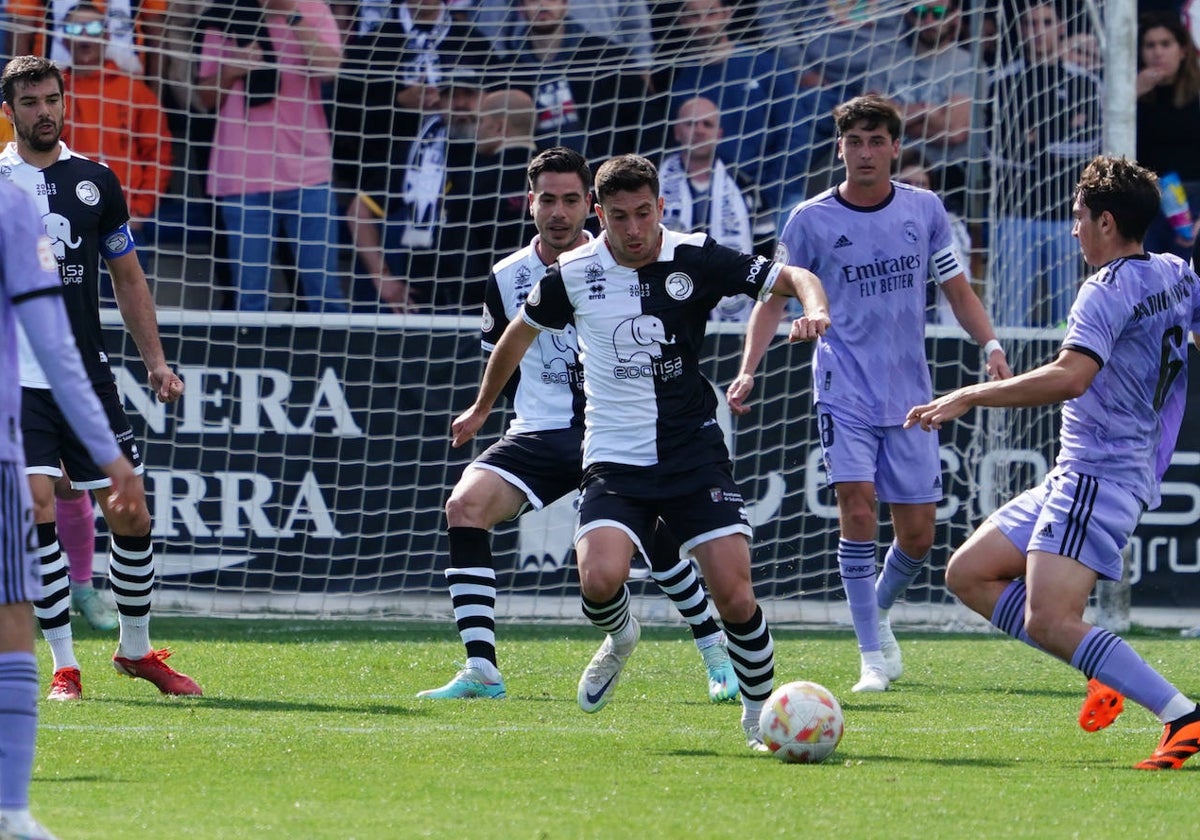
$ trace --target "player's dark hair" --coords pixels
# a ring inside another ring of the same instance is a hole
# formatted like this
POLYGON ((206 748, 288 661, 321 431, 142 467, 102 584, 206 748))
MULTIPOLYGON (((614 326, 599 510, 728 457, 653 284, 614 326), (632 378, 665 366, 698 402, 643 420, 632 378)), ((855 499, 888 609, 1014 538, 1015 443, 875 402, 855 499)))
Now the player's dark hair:
POLYGON ((893 140, 901 139, 902 117, 898 108, 887 98, 873 94, 856 97, 835 107, 832 112, 839 138, 854 127, 872 131, 883 125, 893 140))
POLYGON ((1093 221, 1106 211, 1112 215, 1120 235, 1128 240, 1141 242, 1160 209, 1160 193, 1157 176, 1151 171, 1126 158, 1101 155, 1091 160, 1084 169, 1075 191, 1075 196, 1081 206, 1087 208, 1093 221))
POLYGON ((3 96, 3 100, 12 104, 17 85, 33 85, 41 82, 48 78, 53 78, 57 81, 59 93, 63 93, 64 85, 61 69, 53 62, 39 56, 27 55, 11 58, 0 77, 0 90, 3 96))
POLYGON ((633 154, 624 154, 610 159, 601 165, 596 174, 596 199, 601 203, 618 192, 635 192, 647 185, 655 198, 659 196, 659 178, 657 169, 647 158, 633 154))
POLYGON ((572 149, 560 146, 555 146, 538 153, 530 162, 527 168, 527 176, 530 192, 535 191, 537 179, 545 172, 561 173, 568 174, 573 173, 578 175, 582 183, 586 195, 592 188, 592 174, 586 159, 580 154, 572 149))

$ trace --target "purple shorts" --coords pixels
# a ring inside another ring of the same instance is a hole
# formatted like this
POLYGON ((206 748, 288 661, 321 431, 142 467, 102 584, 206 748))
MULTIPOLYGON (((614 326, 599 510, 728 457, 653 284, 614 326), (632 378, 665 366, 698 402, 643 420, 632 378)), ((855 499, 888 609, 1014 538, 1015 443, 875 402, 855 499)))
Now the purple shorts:
POLYGON ((1121 552, 1137 525, 1144 508, 1143 503, 1127 490, 1110 481, 1055 467, 1040 485, 1024 492, 992 514, 989 519, 1011 541, 1026 552, 1041 551, 1074 559, 1108 580, 1121 580, 1123 569, 1121 552))
POLYGON ((899 426, 874 426, 848 415, 834 412, 818 403, 817 410, 818 431, 829 485, 847 482, 870 482, 874 484, 878 500, 887 503, 909 504, 936 503, 943 500, 942 477, 938 435, 915 427, 906 430, 899 426))

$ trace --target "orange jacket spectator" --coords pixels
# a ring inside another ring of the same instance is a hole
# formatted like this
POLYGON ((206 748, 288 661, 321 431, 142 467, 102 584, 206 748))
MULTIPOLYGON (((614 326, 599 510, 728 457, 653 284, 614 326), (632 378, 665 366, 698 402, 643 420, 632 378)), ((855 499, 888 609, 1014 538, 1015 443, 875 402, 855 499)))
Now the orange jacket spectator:
MULTIPOLYGON (((13 34, 12 55, 31 54, 49 57, 64 64, 64 54, 49 55, 45 41, 49 7, 55 0, 5 0, 13 34)), ((132 45, 136 50, 150 49, 142 68, 149 78, 156 78, 162 23, 168 11, 168 0, 133 0, 134 17, 132 45)), ((60 4, 56 15, 58 24, 75 3, 60 4)), ((88 0, 102 13, 106 12, 107 3, 103 0, 88 0)), ((127 33, 127 23, 117 22, 109 25, 121 27, 127 33)))
POLYGON ((136 220, 153 216, 158 202, 171 177, 172 141, 165 115, 157 98, 145 83, 124 73, 109 60, 99 70, 85 73, 69 69, 64 75, 65 95, 68 111, 63 139, 72 150, 110 167, 124 186, 131 216, 136 220))

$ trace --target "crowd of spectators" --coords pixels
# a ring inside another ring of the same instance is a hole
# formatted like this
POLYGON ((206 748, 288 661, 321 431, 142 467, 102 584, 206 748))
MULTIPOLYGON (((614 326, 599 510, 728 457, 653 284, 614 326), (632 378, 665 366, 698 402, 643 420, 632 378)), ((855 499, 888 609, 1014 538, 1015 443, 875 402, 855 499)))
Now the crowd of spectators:
MULTIPOLYGON (((1064 200, 1082 165, 1099 147, 1099 68, 1094 34, 1066 24, 1057 0, 944 0, 932 4, 897 0, 196 0, 7 0, 1 54, 52 54, 68 71, 69 147, 112 166, 126 187, 135 224, 152 239, 164 203, 191 226, 210 231, 215 305, 250 310, 458 313, 475 309, 491 262, 532 235, 521 172, 531 155, 552 145, 569 145, 597 164, 611 155, 636 151, 662 163, 672 200, 665 219, 673 226, 708 231, 765 254, 791 206, 825 187, 833 149, 832 106, 859 93, 876 92, 895 100, 905 116, 905 147, 914 150, 952 213, 969 216, 969 168, 981 162, 993 223, 972 225, 970 248, 993 255, 988 283, 1007 282, 995 319, 1001 325, 1057 324, 1079 278, 1064 200)), ((1198 119, 1200 68, 1180 2, 1160 0, 1140 31, 1139 153, 1160 174, 1177 170, 1193 203, 1200 203, 1200 169, 1167 126, 1198 119)), ((1189 252, 1193 239, 1161 223, 1161 248, 1189 252)))

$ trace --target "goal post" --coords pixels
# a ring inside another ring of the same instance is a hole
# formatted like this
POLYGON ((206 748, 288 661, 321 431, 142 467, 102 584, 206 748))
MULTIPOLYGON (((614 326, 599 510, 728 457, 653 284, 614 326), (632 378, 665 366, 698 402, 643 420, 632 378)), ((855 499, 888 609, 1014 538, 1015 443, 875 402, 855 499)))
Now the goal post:
MULTIPOLYGON (((194 40, 183 36, 184 3, 162 53, 171 74, 166 106, 176 137, 176 178, 140 241, 155 289, 165 350, 188 387, 180 404, 164 407, 150 400, 136 350, 111 309, 105 321, 125 404, 146 447, 147 483, 161 578, 156 608, 179 613, 238 616, 399 617, 450 621, 444 502, 469 459, 503 431, 506 409, 498 409, 472 447, 449 447, 449 422, 472 401, 480 376, 479 311, 315 313, 295 303, 295 251, 285 243, 271 253, 271 312, 228 311, 237 259, 222 248, 221 217, 205 187, 213 118, 196 100, 194 40)), ((849 622, 836 565, 837 515, 814 435, 808 348, 778 343, 764 358, 754 410, 748 417, 720 416, 754 523, 753 559, 756 590, 771 621, 801 625, 843 625, 849 622)), ((862 14, 829 16, 824 4, 762 0, 758 17, 739 12, 730 19, 738 55, 776 50, 799 57, 795 77, 810 82, 808 71, 845 72, 838 82, 800 92, 743 74, 716 80, 774 91, 775 98, 733 113, 723 140, 765 144, 747 157, 761 194, 795 200, 823 190, 840 179, 828 111, 836 95, 899 79, 907 0, 851 3, 862 14), (875 44, 887 61, 858 65, 864 26, 896 34, 875 44), (790 114, 783 148, 764 141, 778 113, 790 114), (801 113, 792 99, 820 103, 818 109, 801 113)), ((893 613, 897 623, 934 627, 979 627, 946 590, 943 571, 952 551, 996 506, 1041 478, 1053 463, 1057 432, 1056 409, 976 411, 942 431, 946 497, 939 509, 931 563, 893 613)), ((960 47, 971 58, 970 121, 962 144, 928 145, 935 186, 951 191, 972 280, 993 316, 1007 303, 1013 268, 995 255, 998 223, 1017 198, 1005 189, 989 118, 998 119, 994 81, 1017 54, 1019 37, 1010 0, 963 0, 960 47)), ((501 620, 582 621, 570 543, 574 516, 570 498, 497 529, 494 540, 501 620)), ((1057 7, 1082 61, 1100 44, 1103 97, 1085 116, 1104 131, 1105 150, 1131 154, 1133 0, 1090 0, 1057 7)), ((980 350, 943 314, 932 296, 926 349, 939 393, 984 377, 980 350)), ((656 160, 674 148, 669 88, 652 95, 587 103, 636 117, 642 152, 656 160)), ((666 82, 709 67, 711 54, 689 48, 676 17, 651 16, 652 35, 670 51, 670 64, 652 63, 653 77, 666 82)), ((1028 369, 1052 357, 1063 334, 1054 326, 1002 325, 998 331, 1015 371, 1028 369)), ((720 396, 738 367, 744 324, 713 323, 705 346, 704 369, 720 396)), ((466 183, 466 201, 501 199, 495 169, 450 168, 431 209, 450 225, 460 210, 436 200, 466 183)), ((1165 602, 1173 598, 1157 548, 1139 545, 1130 558, 1130 578, 1165 602)), ((347 226, 352 185, 338 183, 338 266, 347 287, 364 279, 347 226)), ((666 601, 639 574, 633 582, 638 612, 650 622, 679 623, 666 601)), ((428 250, 433 266, 464 265, 479 239, 446 239, 476 244, 428 250)), ((1187 529, 1189 514, 1183 504, 1152 527, 1187 529)), ((1186 564, 1196 557, 1195 543, 1168 529, 1186 564)), ((958 90, 953 68, 928 85, 958 90)), ((595 67, 567 71, 567 83, 597 72, 595 67)), ((768 208, 777 229, 790 205, 768 208)), ((1083 277, 1077 249, 1062 259, 1083 277)), ((539 117, 554 110, 555 101, 536 99, 539 117)), ((1069 208, 1069 186, 1048 196, 1069 208)), ((393 179, 398 195, 416 182, 393 179)), ((437 282, 480 281, 447 274, 437 282)))

